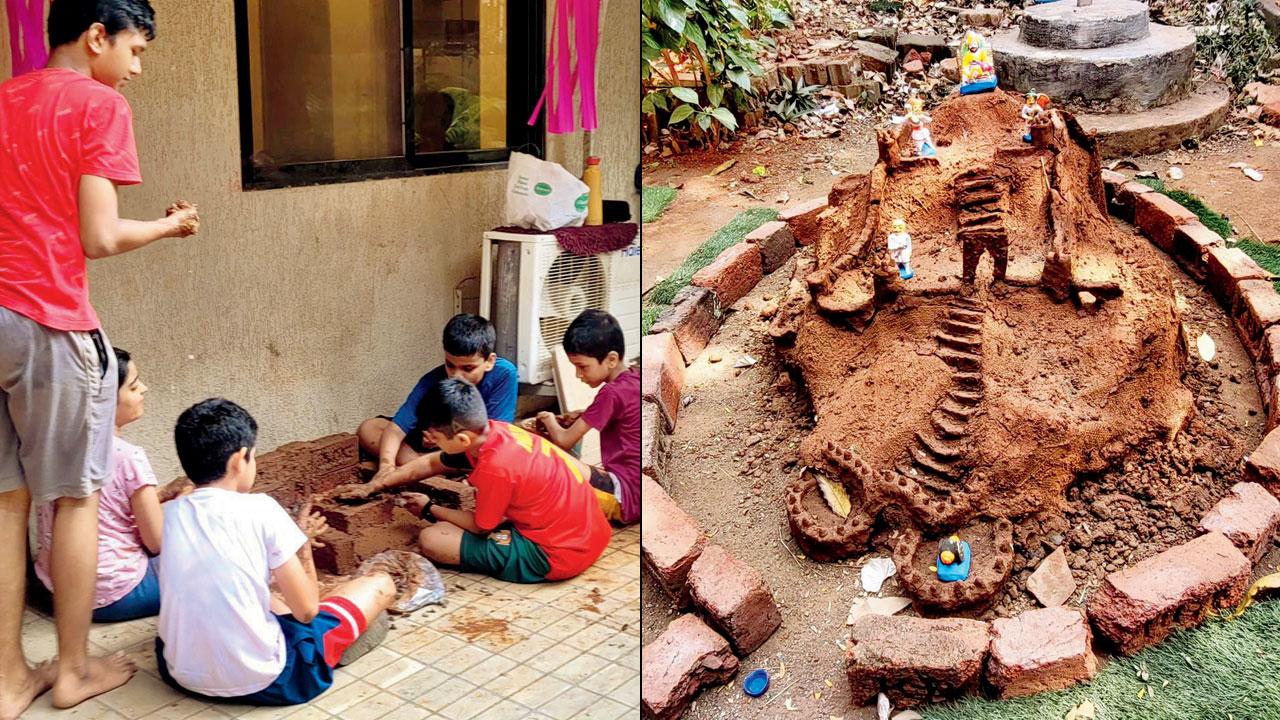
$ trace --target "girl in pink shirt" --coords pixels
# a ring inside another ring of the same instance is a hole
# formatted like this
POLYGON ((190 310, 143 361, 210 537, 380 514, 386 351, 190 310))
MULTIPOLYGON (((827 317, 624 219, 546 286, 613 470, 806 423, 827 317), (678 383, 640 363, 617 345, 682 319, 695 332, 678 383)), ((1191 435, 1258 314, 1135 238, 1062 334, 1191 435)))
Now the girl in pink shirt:
MULTIPOLYGON (((93 616, 94 622, 114 622, 158 615, 159 611, 158 555, 160 551, 163 514, 156 490, 156 479, 144 451, 122 439, 120 435, 122 427, 142 417, 146 386, 138 379, 138 371, 128 352, 115 348, 119 377, 113 444, 114 471, 104 483, 100 493, 97 577, 93 616)), ((38 520, 39 548, 36 560, 36 574, 49 591, 54 592, 50 571, 50 552, 54 513, 52 503, 40 507, 38 520)))

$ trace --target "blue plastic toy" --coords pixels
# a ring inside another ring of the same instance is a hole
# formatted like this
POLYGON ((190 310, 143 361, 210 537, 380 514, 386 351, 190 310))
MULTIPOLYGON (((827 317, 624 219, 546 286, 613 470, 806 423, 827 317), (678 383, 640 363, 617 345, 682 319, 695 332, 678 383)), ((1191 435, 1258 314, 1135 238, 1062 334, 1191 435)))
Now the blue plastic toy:
POLYGON ((971 562, 970 544, 953 535, 941 542, 939 554, 937 560, 937 572, 939 580, 943 582, 952 582, 966 580, 970 574, 971 562))
POLYGON ((752 697, 759 697, 765 693, 769 686, 770 678, 766 669, 756 669, 747 675, 743 682, 743 689, 746 694, 752 697))

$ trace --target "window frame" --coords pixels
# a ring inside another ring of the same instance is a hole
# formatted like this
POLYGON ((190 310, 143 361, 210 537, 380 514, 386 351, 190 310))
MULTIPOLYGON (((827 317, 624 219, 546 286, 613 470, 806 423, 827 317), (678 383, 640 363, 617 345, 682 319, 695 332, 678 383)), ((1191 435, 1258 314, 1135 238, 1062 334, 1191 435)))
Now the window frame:
POLYGON ((253 166, 253 101, 248 0, 233 0, 236 41, 236 70, 238 102, 242 190, 249 191, 501 169, 505 168, 512 151, 516 150, 543 157, 545 148, 545 112, 540 113, 535 125, 527 125, 527 118, 541 95, 545 81, 546 49, 546 0, 507 0, 507 146, 503 148, 417 153, 414 142, 413 0, 401 0, 401 29, 402 121, 404 152, 401 156, 376 159, 295 163, 261 171, 253 166))

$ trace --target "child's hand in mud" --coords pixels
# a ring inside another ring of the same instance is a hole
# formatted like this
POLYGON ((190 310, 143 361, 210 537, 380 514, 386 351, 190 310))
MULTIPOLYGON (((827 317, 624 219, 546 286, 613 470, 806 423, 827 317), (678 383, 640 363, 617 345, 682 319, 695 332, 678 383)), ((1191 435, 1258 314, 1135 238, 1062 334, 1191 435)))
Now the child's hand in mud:
POLYGON ((396 500, 396 504, 402 506, 415 517, 421 517, 423 509, 430 501, 429 496, 421 493, 402 493, 396 500))
POLYGON ((536 415, 538 423, 542 428, 547 429, 554 427, 558 427, 559 423, 555 414, 548 411, 542 411, 536 415))
POLYGON ((312 500, 307 500, 299 510, 296 521, 299 528, 309 540, 312 547, 317 548, 324 547, 324 543, 320 542, 317 538, 329 530, 326 518, 319 513, 312 513, 312 500))
POLYGON ((194 205, 185 201, 177 201, 169 206, 166 210, 166 218, 175 225, 175 237, 187 237, 199 232, 200 222, 198 208, 194 205))
POLYGON ((332 497, 337 500, 357 501, 366 499, 377 492, 372 483, 355 483, 339 486, 333 490, 332 497))

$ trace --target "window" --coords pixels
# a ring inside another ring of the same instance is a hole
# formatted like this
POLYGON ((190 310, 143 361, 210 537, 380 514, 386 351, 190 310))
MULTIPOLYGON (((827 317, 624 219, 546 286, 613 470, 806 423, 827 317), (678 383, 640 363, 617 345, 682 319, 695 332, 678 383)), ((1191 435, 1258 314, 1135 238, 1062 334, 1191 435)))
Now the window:
POLYGON ((544 3, 526 0, 235 0, 243 182, 246 189, 279 187, 492 167, 505 162, 514 148, 541 154, 543 126, 526 124, 544 84, 544 3))

